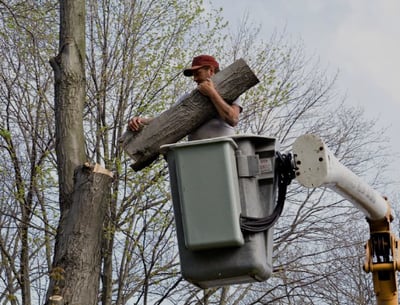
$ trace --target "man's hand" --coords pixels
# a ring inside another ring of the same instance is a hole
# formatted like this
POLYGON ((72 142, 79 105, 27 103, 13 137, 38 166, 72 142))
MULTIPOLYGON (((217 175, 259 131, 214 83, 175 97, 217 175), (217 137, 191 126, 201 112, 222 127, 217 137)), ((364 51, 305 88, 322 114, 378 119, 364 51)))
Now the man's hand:
POLYGON ((207 78, 207 79, 199 84, 198 84, 197 88, 201 94, 202 94, 210 98, 217 93, 216 89, 215 89, 213 81, 209 78, 207 78))
POLYGON ((128 122, 128 124, 129 128, 133 131, 139 131, 142 127, 143 125, 147 125, 152 119, 152 118, 134 117, 128 122))

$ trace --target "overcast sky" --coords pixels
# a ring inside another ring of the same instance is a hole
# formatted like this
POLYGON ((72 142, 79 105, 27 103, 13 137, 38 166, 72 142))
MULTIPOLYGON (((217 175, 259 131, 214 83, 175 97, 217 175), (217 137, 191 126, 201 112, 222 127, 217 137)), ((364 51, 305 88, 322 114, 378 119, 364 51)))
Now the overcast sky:
MULTIPOLYGON (((291 37, 301 39, 307 52, 320 58, 321 67, 328 66, 334 72, 339 71, 338 87, 342 92, 347 94, 347 103, 354 105, 360 105, 364 110, 367 118, 374 118, 379 117, 380 126, 390 126, 387 134, 391 139, 388 145, 395 151, 400 153, 400 75, 400 0, 246 0, 208 0, 216 7, 222 7, 224 17, 233 25, 238 23, 243 16, 244 12, 248 13, 251 21, 262 25, 264 40, 268 39, 274 30, 285 30, 291 37)), ((400 165, 396 165, 398 177, 400 181, 400 165)))

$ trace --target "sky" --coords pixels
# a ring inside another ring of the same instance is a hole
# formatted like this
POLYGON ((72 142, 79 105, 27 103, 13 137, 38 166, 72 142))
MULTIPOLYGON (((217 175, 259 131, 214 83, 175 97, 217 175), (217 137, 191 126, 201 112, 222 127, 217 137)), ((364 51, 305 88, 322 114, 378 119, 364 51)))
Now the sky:
MULTIPOLYGON (((305 51, 318 57, 322 67, 328 66, 332 73, 339 72, 337 86, 340 91, 347 96, 346 101, 350 105, 363 107, 365 117, 369 119, 377 118, 379 127, 388 127, 386 134, 390 139, 388 145, 391 151, 400 155, 400 52, 400 1, 396 0, 246 0, 209 0, 212 6, 223 8, 222 14, 232 27, 239 23, 245 12, 249 15, 250 21, 262 27, 262 39, 267 40, 274 31, 284 31, 292 37, 300 39, 304 45, 305 51)), ((400 161, 394 165, 394 172, 399 176, 394 178, 400 181, 400 161)))

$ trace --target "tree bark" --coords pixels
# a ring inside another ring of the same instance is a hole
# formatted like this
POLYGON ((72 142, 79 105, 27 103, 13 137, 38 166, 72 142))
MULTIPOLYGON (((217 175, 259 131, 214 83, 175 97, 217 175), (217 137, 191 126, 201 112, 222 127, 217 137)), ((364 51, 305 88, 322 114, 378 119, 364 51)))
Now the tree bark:
POLYGON ((81 165, 86 161, 85 142, 83 128, 83 111, 86 95, 86 85, 84 63, 84 59, 74 38, 70 37, 64 37, 60 42, 60 52, 56 57, 51 59, 50 63, 54 71, 55 79, 55 119, 57 166, 59 179, 59 195, 61 214, 71 206, 71 196, 73 189, 73 181, 74 171, 76 167, 81 165))
MULTIPOLYGON (((212 103, 195 88, 189 96, 180 103, 174 106, 160 115, 139 131, 135 132, 128 129, 121 138, 120 141, 124 150, 133 160, 132 168, 137 171, 151 164, 158 156, 160 152, 160 145, 174 143, 193 131, 208 120, 217 115, 217 111, 212 103)), ((213 81, 222 98, 230 104, 240 96, 244 92, 258 83, 259 81, 243 59, 239 59, 225 69, 213 76, 213 81)))
POLYGON ((62 296, 64 303, 69 305, 80 304, 94 305, 98 303, 99 282, 100 278, 102 233, 104 218, 107 204, 110 199, 110 186, 112 179, 112 174, 98 165, 94 166, 86 164, 77 168, 75 172, 73 199, 71 207, 63 216, 62 222, 62 229, 59 233, 56 246, 57 250, 53 264, 54 268, 51 274, 51 285, 49 291, 49 296, 62 296))

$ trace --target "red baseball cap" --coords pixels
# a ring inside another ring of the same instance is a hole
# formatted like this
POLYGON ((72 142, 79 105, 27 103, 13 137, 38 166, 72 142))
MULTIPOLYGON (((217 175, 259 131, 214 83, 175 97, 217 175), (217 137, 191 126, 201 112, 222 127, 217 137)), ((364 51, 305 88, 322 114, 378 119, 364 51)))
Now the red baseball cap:
POLYGON ((193 71, 194 71, 206 66, 211 66, 219 70, 219 64, 215 59, 213 56, 207 55, 200 55, 198 56, 193 58, 191 67, 184 70, 183 73, 186 76, 193 76, 193 71))

